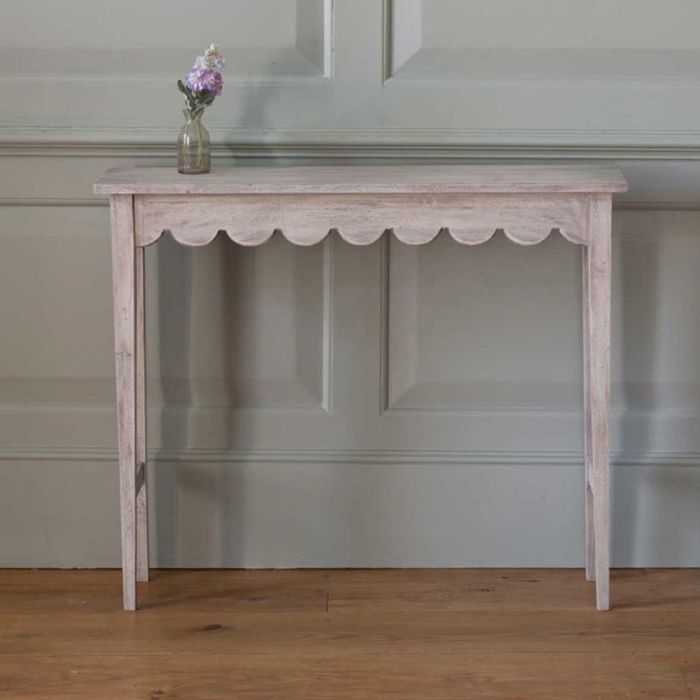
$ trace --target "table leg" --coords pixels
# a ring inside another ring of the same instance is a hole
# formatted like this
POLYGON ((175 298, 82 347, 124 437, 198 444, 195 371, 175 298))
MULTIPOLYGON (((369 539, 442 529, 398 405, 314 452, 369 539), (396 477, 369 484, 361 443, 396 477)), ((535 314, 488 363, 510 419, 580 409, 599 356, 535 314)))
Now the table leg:
POLYGON ((136 249, 134 243, 133 198, 127 195, 114 195, 111 199, 112 254, 113 268, 115 345, 120 495, 122 554, 123 604, 125 610, 136 610, 136 370, 136 249))
POLYGON ((136 492, 136 575, 137 581, 149 581, 148 508, 147 485, 147 439, 146 416, 146 387, 145 382, 146 372, 145 323, 145 249, 139 246, 136 250, 136 301, 136 461, 137 469, 136 492))
POLYGON ((588 262, 589 254, 588 247, 583 246, 582 250, 583 272, 582 276, 583 300, 583 404, 584 483, 584 487, 585 571, 586 580, 591 581, 595 580, 595 568, 594 564, 595 550, 595 539, 593 524, 593 498, 591 478, 592 470, 591 415, 591 407, 589 397, 590 385, 590 361, 589 357, 590 339, 588 284, 588 262))
POLYGON ((610 524, 609 394, 610 390, 610 358, 611 262, 611 196, 594 196, 591 201, 590 236, 587 258, 587 315, 589 327, 588 360, 590 368, 588 377, 587 396, 588 411, 590 415, 589 452, 589 479, 592 490, 594 544, 594 562, 597 604, 598 610, 607 610, 609 606, 610 524))

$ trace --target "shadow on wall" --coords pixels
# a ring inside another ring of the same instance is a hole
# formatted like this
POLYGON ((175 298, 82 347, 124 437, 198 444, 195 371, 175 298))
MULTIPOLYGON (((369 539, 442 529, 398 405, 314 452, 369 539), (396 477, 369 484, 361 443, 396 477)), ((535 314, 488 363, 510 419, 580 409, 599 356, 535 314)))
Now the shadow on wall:
MULTIPOLYGON (((188 378, 190 349, 191 253, 168 237, 163 237, 155 249, 158 263, 158 325, 163 404, 161 410, 161 444, 170 450, 187 447, 190 433, 188 406, 191 402, 191 392, 186 380, 182 380, 183 387, 178 390, 174 382, 168 381, 169 377, 188 378)), ((156 548, 152 555, 152 561, 162 566, 175 566, 177 562, 177 538, 179 517, 178 496, 181 466, 179 462, 171 463, 164 461, 165 455, 154 461, 155 473, 153 481, 154 488, 149 495, 150 506, 155 513, 156 531, 156 548)))
MULTIPOLYGON (((251 557, 260 560, 260 552, 245 552, 246 491, 254 465, 165 461, 172 453, 187 447, 237 449, 250 443, 250 422, 241 411, 220 408, 247 405, 247 390, 241 395, 234 380, 247 372, 243 356, 247 309, 243 305, 250 294, 241 275, 243 250, 222 236, 204 250, 190 250, 167 238, 147 254, 158 256, 159 326, 163 401, 161 443, 164 447, 155 465, 152 496, 155 519, 155 560, 160 566, 197 565, 241 566, 251 557), (218 364, 208 377, 225 377, 218 388, 202 390, 203 365, 199 336, 219 346, 213 356, 218 364), (216 322, 203 333, 200 315, 191 305, 202 303, 219 309, 216 322), (206 404, 216 403, 218 410, 206 411, 206 404), (218 435, 217 445, 207 438, 218 435)), ((614 448, 617 452, 640 454, 671 451, 664 414, 668 401, 658 380, 660 359, 672 361, 666 336, 660 334, 676 324, 660 317, 666 302, 668 277, 658 236, 628 236, 616 242, 613 323, 615 328, 614 351, 616 357, 614 405, 622 417, 614 448)), ((676 462, 671 464, 621 464, 613 467, 614 561, 617 566, 666 565, 695 561, 698 552, 697 531, 688 525, 695 521, 700 476, 676 462)), ((384 524, 384 508, 411 504, 412 511, 428 502, 437 486, 431 481, 424 483, 422 493, 412 492, 418 482, 409 478, 410 470, 385 470, 375 475, 359 467, 352 471, 329 469, 327 478, 313 486, 324 501, 347 505, 322 525, 338 549, 353 553, 360 559, 380 537, 371 517, 384 524)), ((700 299, 700 279, 685 273, 683 294, 700 299)), ((354 431, 363 436, 365 414, 357 414, 358 424, 344 423, 344 438, 351 442, 354 431)), ((305 378, 312 399, 316 398, 315 374, 302 365, 294 374, 305 378)), ((388 534, 387 544, 373 549, 399 552, 407 540, 388 534)), ((430 540, 434 531, 432 524, 422 532, 406 528, 411 538, 430 540)), ((307 280, 305 264, 293 276, 293 281, 307 280)), ((638 219, 627 216, 620 218, 629 227, 638 219)), ((352 249, 358 256, 370 256, 370 250, 352 249)), ((245 252, 246 270, 256 261, 245 252)), ((296 348, 296 360, 306 353, 304 346, 296 348)), ((290 488, 299 485, 288 470, 290 488)), ((275 523, 287 525, 287 511, 275 523)), ((482 486, 492 479, 493 470, 482 481, 482 486)), ((683 443, 676 449, 688 451, 690 445, 683 443)), ((295 293, 310 294, 308 287, 295 293)))
MULTIPOLYGON (((614 298, 618 301, 618 309, 613 308, 613 329, 620 318, 619 352, 612 351, 622 359, 619 378, 612 378, 619 393, 612 396, 613 411, 618 405, 624 410, 640 408, 640 422, 621 421, 621 433, 613 450, 646 453, 654 450, 655 409, 657 401, 655 386, 651 381, 641 382, 639 378, 653 378, 656 359, 657 298, 659 251, 653 241, 626 240, 615 242, 614 254, 618 254, 618 264, 613 270, 613 279, 617 281, 619 292, 614 298), (639 342, 640 337, 647 340, 643 343, 639 342), (642 430, 636 429, 641 424, 642 430)), ((639 502, 642 486, 639 481, 644 475, 641 470, 636 472, 630 469, 623 470, 612 465, 613 513, 619 517, 613 517, 613 552, 624 552, 631 562, 637 559, 637 542, 639 526, 639 502), (622 497, 624 502, 624 521, 619 518, 620 513, 619 504, 622 497)))
POLYGON ((613 404, 620 412, 620 431, 613 449, 619 453, 636 455, 631 464, 623 462, 613 466, 613 563, 619 566, 678 566, 680 562, 696 562, 699 549, 697 522, 697 504, 700 493, 700 475, 692 458, 682 456, 692 452, 697 441, 686 427, 697 422, 697 391, 677 385, 679 372, 692 370, 697 363, 683 361, 683 356, 695 353, 700 341, 698 324, 686 325, 683 300, 700 298, 700 279, 695 272, 700 249, 694 235, 665 235, 671 216, 682 231, 679 213, 625 212, 618 220, 614 235, 616 268, 613 273, 618 287, 613 309, 613 327, 621 331, 613 337, 613 354, 618 359, 613 404), (679 457, 643 465, 643 456, 679 452, 679 457), (688 366, 677 370, 679 362, 688 366))
MULTIPOLYGON (((241 465, 225 464, 194 465, 179 461, 167 461, 167 456, 194 445, 193 408, 196 402, 191 381, 192 345, 196 340, 191 306, 193 289, 200 274, 205 279, 212 271, 194 264, 198 251, 185 248, 166 235, 157 246, 159 335, 162 398, 161 421, 161 454, 153 463, 154 473, 150 495, 151 511, 155 513, 155 548, 151 560, 164 567, 177 566, 182 559, 207 563, 213 560, 219 565, 243 561, 243 540, 245 468, 241 465), (181 500, 191 496, 211 502, 218 495, 218 508, 206 507, 200 511, 209 514, 213 521, 206 523, 199 517, 197 531, 182 532, 181 500), (219 545, 218 557, 199 552, 217 541, 219 545), (213 522, 218 512, 220 522, 213 522)), ((221 235, 211 244, 219 254, 222 293, 219 301, 226 310, 221 330, 222 348, 227 364, 227 376, 237 376, 235 330, 240 312, 241 295, 234 269, 235 245, 221 235)), ((248 86, 240 126, 258 129, 265 127, 269 100, 276 90, 270 84, 248 86)), ((218 446, 224 449, 233 447, 236 441, 231 419, 225 432, 228 444, 218 446)), ((231 416, 227 411, 212 411, 215 416, 231 416)), ((229 382, 223 392, 232 391, 229 382)), ((229 396, 226 405, 231 405, 233 397, 229 396)))
POLYGON ((235 405, 234 389, 231 382, 222 381, 215 392, 213 410, 206 410, 212 395, 205 387, 204 396, 197 396, 193 381, 194 355, 201 331, 196 325, 197 313, 192 307, 196 288, 203 288, 214 275, 220 283, 206 288, 214 290, 215 298, 206 297, 205 301, 218 309, 215 313, 218 320, 217 337, 224 362, 224 378, 239 376, 236 328, 240 327, 242 295, 235 260, 238 247, 221 234, 206 250, 194 250, 179 245, 171 239, 163 240, 158 247, 159 340, 163 405, 161 412, 161 453, 155 463, 154 493, 152 499, 155 511, 156 537, 154 560, 161 566, 177 566, 184 560, 194 564, 223 566, 242 561, 245 469, 235 464, 194 464, 168 458, 187 448, 215 447, 226 451, 238 443, 231 411, 221 410, 221 406, 235 405), (226 436, 226 444, 207 444, 206 437, 209 432, 226 436), (223 430, 211 430, 208 421, 227 421, 223 430), (196 518, 186 516, 189 510, 197 513, 196 518))

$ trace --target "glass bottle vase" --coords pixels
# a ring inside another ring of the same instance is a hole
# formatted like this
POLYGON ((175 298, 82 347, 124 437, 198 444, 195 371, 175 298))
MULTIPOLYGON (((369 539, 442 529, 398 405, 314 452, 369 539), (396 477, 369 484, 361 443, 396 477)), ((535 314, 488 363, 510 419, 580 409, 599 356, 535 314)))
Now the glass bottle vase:
POLYGON ((187 116, 187 120, 179 134, 177 143, 178 159, 178 171, 183 174, 201 174, 210 172, 210 139, 209 134, 202 122, 202 113, 195 115, 187 116))

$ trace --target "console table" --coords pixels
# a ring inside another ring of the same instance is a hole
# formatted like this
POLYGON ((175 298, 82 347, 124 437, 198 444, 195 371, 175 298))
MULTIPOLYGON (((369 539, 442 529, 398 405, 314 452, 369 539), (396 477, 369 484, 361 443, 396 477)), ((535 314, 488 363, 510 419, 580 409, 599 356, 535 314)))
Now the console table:
POLYGON ((618 169, 593 166, 462 166, 394 166, 225 167, 207 175, 181 176, 172 168, 139 168, 111 170, 95 184, 94 193, 110 196, 113 271, 123 585, 124 609, 136 610, 136 582, 149 580, 147 516, 144 307, 144 249, 168 232, 180 243, 194 247, 209 243, 222 230, 236 243, 247 246, 263 244, 277 230, 295 245, 314 245, 331 232, 356 245, 371 244, 386 232, 411 245, 428 243, 443 230, 463 245, 483 244, 499 231, 519 245, 537 245, 555 231, 582 248, 583 272, 585 567, 587 580, 595 580, 598 610, 609 609, 609 405, 610 359, 611 227, 612 193, 626 191, 626 180, 618 169))

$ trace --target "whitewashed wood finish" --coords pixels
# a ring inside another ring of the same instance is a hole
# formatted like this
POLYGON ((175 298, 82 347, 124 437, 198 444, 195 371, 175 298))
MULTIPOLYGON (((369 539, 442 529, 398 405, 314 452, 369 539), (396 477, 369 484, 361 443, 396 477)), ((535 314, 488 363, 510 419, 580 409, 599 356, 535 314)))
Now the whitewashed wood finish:
POLYGON ((135 202, 136 244, 145 246, 154 243, 167 230, 181 244, 199 246, 210 242, 223 230, 236 243, 248 246, 263 244, 278 230, 294 245, 316 245, 333 230, 349 243, 363 245, 374 243, 388 229, 402 242, 415 245, 428 243, 444 229, 457 241, 469 245, 485 243, 500 229, 511 240, 524 246, 542 242, 556 229, 572 243, 584 244, 587 236, 588 199, 585 195, 567 194, 517 196, 487 194, 476 195, 440 194, 386 194, 326 195, 259 194, 243 195, 137 196, 135 202))
POLYGON ((594 542, 594 566, 598 609, 606 611, 609 607, 610 524, 610 475, 609 454, 610 450, 609 433, 610 385, 611 245, 611 214, 612 204, 610 195, 601 195, 591 198, 590 239, 587 257, 587 318, 588 322, 587 355, 589 366, 586 422, 590 424, 590 431, 586 443, 588 453, 585 458, 592 494, 594 542))
POLYGON ((133 198, 128 195, 117 195, 111 199, 111 214, 116 371, 119 465, 122 552, 123 602, 125 610, 136 610, 136 462, 137 457, 136 380, 136 248, 134 238, 133 211, 133 198))
POLYGON ((458 242, 471 245, 485 243, 499 230, 519 245, 536 245, 557 230, 569 241, 583 246, 584 415, 586 534, 586 577, 596 581, 597 608, 609 609, 610 516, 609 483, 609 435, 611 224, 612 192, 625 190, 625 178, 615 168, 520 166, 417 167, 329 167, 228 169, 204 178, 179 176, 170 169, 149 168, 111 171, 94 187, 97 193, 111 195, 112 212, 122 524, 125 609, 136 608, 136 578, 148 580, 146 479, 144 302, 143 297, 143 247, 156 242, 166 230, 178 241, 189 246, 207 245, 221 230, 240 245, 260 245, 280 230, 292 244, 313 245, 333 231, 357 246, 372 243, 388 230, 406 244, 426 244, 444 229, 458 242), (137 483, 135 470, 141 464, 137 483))
POLYGON ((214 169, 210 174, 186 177, 169 167, 111 169, 94 186, 95 193, 104 195, 121 194, 373 194, 484 194, 538 194, 620 192, 626 190, 626 181, 619 169, 607 166, 547 165, 431 165, 347 166, 243 167, 214 169))
POLYGON ((585 548, 584 555, 586 579, 590 581, 595 581, 595 538, 593 518, 593 499, 591 479, 592 470, 591 465, 591 409, 589 397, 591 382, 590 376, 591 366, 589 356, 590 328, 589 317, 588 266, 589 252, 588 247, 582 247, 582 310, 583 330, 582 334, 583 342, 583 425, 584 463, 584 516, 585 548))
POLYGON ((148 510, 147 481, 147 434, 146 411, 146 391, 145 300, 145 250, 141 247, 136 247, 136 275, 135 279, 136 301, 136 464, 141 476, 136 485, 136 548, 137 552, 136 573, 137 581, 149 581, 148 510))

